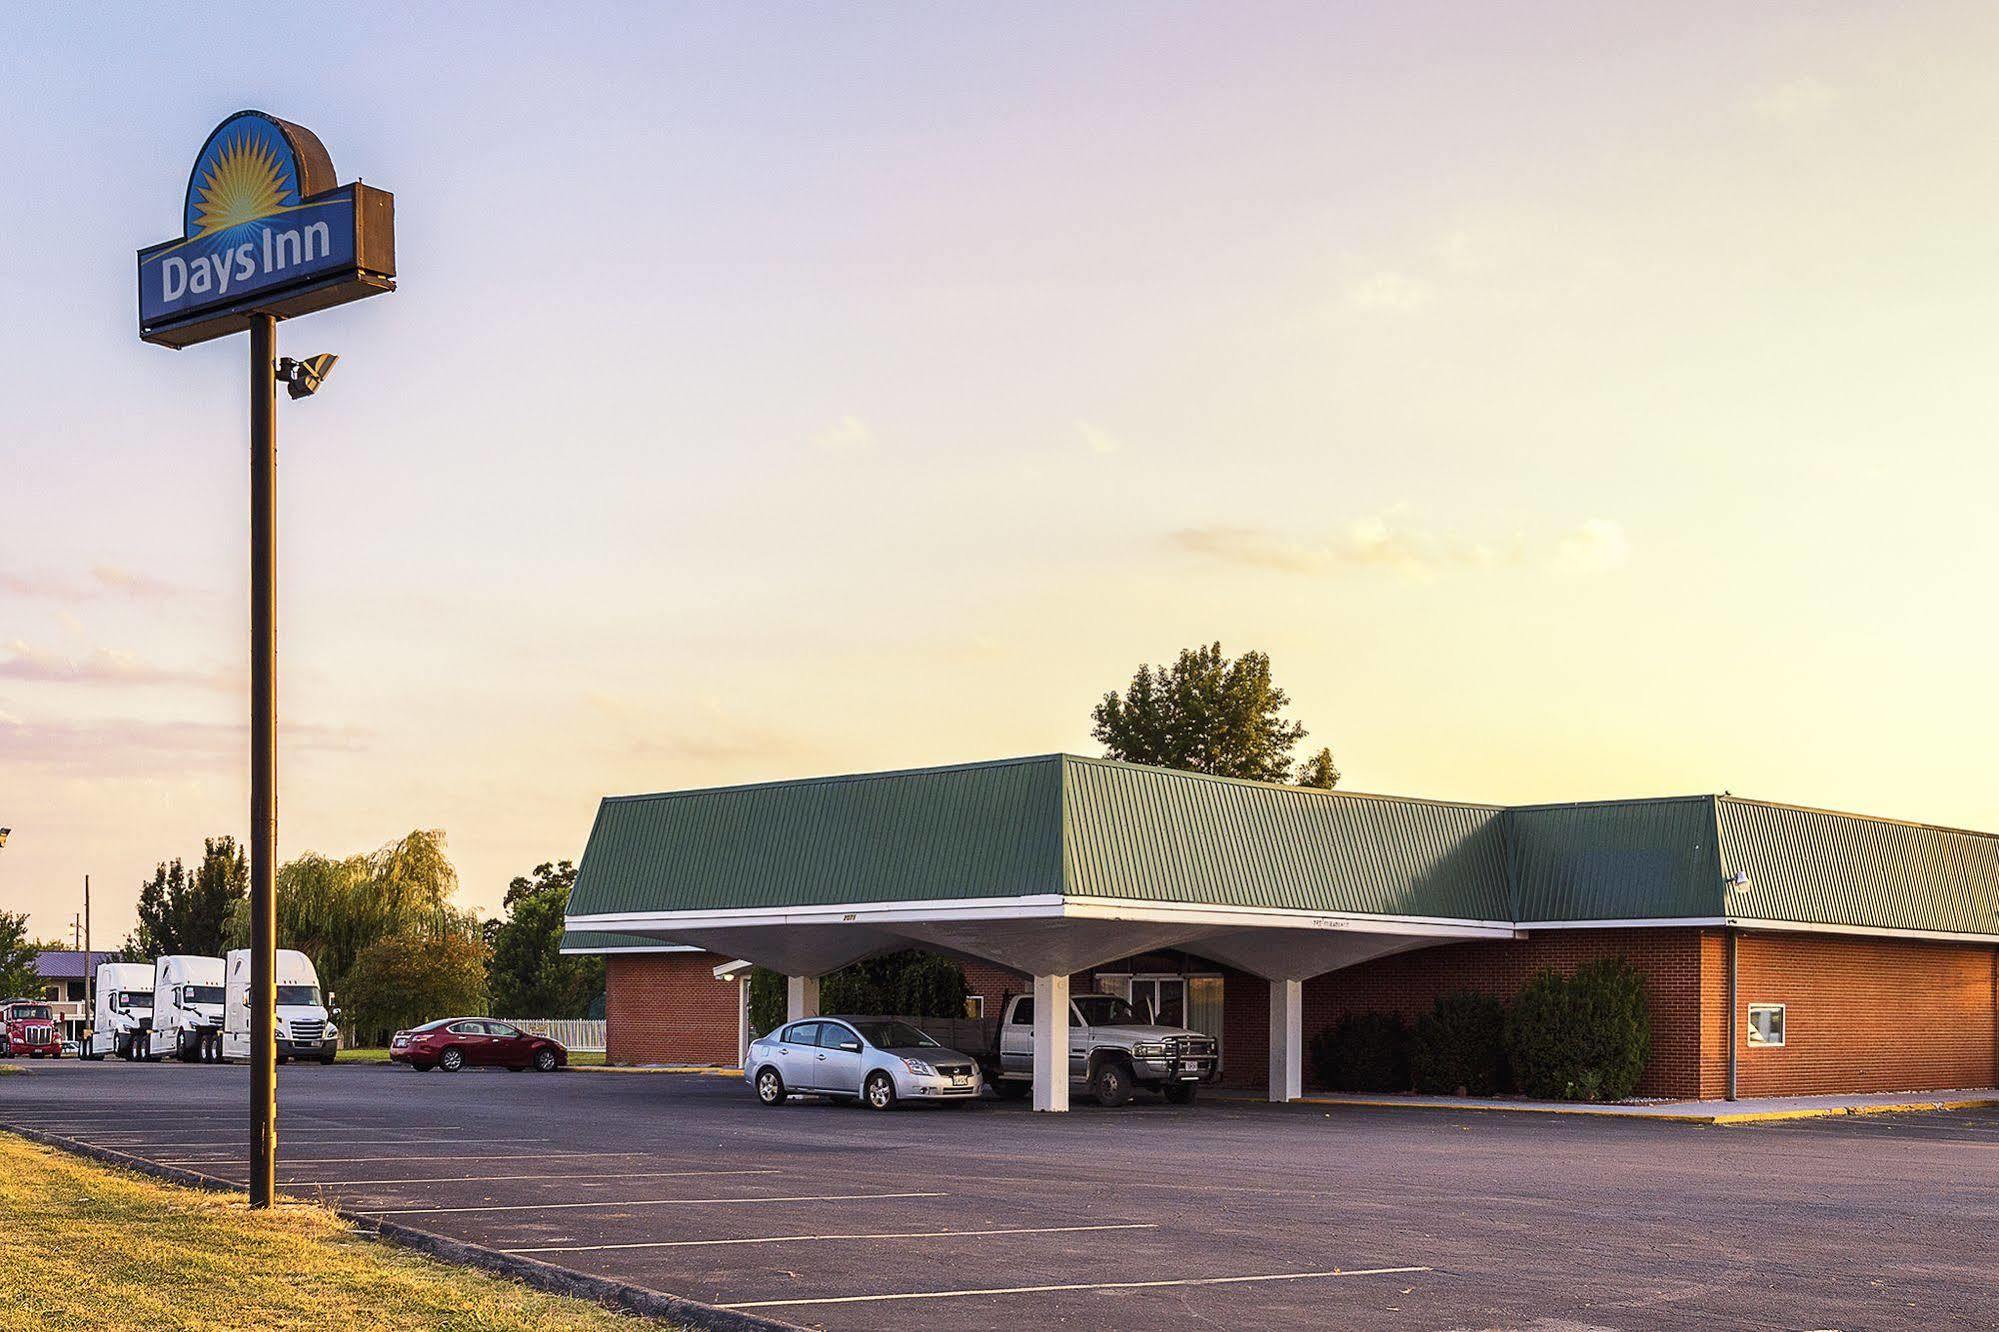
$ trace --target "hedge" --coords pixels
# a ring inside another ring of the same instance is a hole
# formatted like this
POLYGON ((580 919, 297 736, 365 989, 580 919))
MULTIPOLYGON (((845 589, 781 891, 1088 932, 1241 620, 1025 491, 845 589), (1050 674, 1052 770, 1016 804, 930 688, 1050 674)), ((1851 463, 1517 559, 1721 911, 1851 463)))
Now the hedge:
POLYGON ((1504 1045, 1520 1090, 1533 1097, 1587 1101, 1624 1099, 1634 1092, 1643 1073, 1651 1042, 1644 976, 1623 957, 1613 957, 1586 964, 1569 977, 1547 968, 1533 976, 1507 1011, 1504 1045))
POLYGON ((1431 1012, 1418 1018, 1409 1036, 1409 1063, 1415 1090, 1422 1093, 1490 1096, 1509 1089, 1505 1039, 1506 1005, 1489 995, 1468 992, 1440 998, 1431 1012))

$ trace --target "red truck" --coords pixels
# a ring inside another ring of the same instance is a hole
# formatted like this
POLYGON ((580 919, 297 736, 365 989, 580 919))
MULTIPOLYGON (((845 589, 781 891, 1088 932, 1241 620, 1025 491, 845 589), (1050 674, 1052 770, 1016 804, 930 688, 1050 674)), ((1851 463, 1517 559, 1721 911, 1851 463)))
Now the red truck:
POLYGON ((60 1058, 60 1037, 48 1003, 36 1000, 11 1000, 0 1004, 0 1057, 20 1056, 60 1058))

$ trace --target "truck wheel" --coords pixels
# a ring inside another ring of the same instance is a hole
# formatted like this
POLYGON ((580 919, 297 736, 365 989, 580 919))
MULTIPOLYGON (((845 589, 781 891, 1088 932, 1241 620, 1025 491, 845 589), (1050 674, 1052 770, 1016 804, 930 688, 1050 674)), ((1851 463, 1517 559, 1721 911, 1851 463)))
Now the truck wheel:
POLYGON ((1099 1065, 1091 1080, 1091 1089, 1095 1099, 1100 1106, 1114 1108, 1124 1105, 1132 1098, 1132 1078, 1129 1070, 1116 1060, 1106 1060, 1099 1065))
POLYGON ((462 1052, 454 1047, 448 1047, 442 1053, 437 1064, 446 1072, 459 1072, 463 1066, 464 1060, 462 1052))
POLYGON ((1165 1099, 1170 1103, 1178 1105, 1192 1105, 1196 1100, 1198 1084, 1187 1082, 1168 1084, 1164 1091, 1165 1099))
POLYGON ((773 1107, 782 1105, 786 1096, 786 1091, 781 1077, 774 1068, 766 1067, 758 1072, 755 1083, 756 1094, 760 1103, 766 1106, 773 1107))

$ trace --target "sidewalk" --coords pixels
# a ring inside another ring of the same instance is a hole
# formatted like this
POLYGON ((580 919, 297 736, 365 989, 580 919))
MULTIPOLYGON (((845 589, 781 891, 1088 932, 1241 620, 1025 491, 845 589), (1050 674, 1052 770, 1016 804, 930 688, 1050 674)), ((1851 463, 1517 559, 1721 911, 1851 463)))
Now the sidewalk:
MULTIPOLYGON (((1515 1112, 1645 1119, 1682 1123, 1731 1124, 1826 1117, 1959 1109, 1999 1105, 1999 1089, 1968 1089, 1873 1095, 1774 1097, 1716 1100, 1647 1101, 1604 1104, 1517 1099, 1378 1094, 1314 1093, 1292 1104, 1515 1112)), ((1254 1100, 1259 1098, 1239 1096, 1226 1099, 1254 1100)))

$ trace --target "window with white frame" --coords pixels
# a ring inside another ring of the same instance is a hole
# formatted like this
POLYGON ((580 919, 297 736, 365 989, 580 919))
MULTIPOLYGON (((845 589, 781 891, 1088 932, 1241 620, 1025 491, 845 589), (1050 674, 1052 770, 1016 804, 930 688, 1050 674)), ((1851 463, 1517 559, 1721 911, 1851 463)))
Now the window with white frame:
POLYGON ((983 1019, 985 1009, 984 996, 975 994, 966 995, 964 1015, 967 1019, 983 1019))
POLYGON ((1748 1009, 1747 1042, 1751 1047, 1781 1047, 1785 1045, 1785 1004, 1751 1004, 1748 1009))

